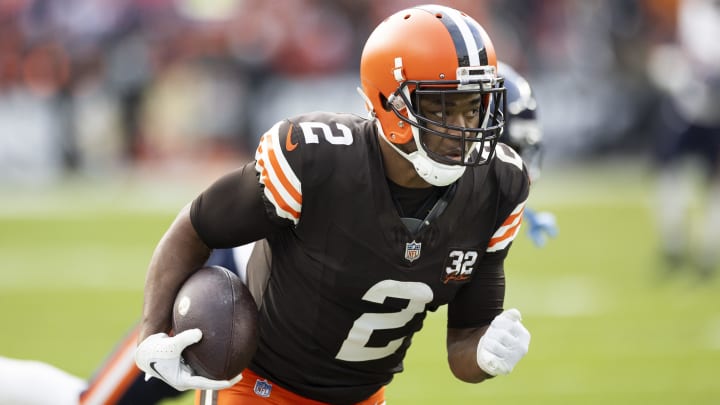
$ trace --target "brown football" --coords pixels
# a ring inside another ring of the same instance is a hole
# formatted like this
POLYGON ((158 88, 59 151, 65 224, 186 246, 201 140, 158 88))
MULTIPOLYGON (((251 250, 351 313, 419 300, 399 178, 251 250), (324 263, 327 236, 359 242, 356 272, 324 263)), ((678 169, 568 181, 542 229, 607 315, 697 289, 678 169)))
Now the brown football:
POLYGON ((217 380, 229 380, 236 376, 249 365, 257 346, 257 323, 258 309, 249 290, 241 281, 239 277, 226 268, 219 266, 208 266, 202 268, 189 277, 183 284, 176 297, 173 308, 173 330, 178 333, 188 329, 199 328, 202 332, 202 338, 198 343, 188 346, 183 352, 183 358, 198 375, 217 380))

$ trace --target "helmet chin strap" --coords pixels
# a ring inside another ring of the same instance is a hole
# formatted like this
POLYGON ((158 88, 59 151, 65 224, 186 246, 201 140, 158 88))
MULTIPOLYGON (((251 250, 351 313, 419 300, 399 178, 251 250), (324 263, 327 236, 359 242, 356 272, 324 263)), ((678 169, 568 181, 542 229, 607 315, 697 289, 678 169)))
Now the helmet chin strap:
MULTIPOLYGON (((385 136, 379 120, 375 119, 375 122, 382 139, 396 151, 401 156, 410 162, 419 176, 428 183, 434 186, 442 187, 450 185, 459 179, 465 171, 466 166, 458 165, 446 165, 435 161, 428 156, 422 148, 419 148, 415 151, 408 154, 400 149, 385 136)), ((415 131, 418 129, 414 128, 411 130, 415 131)))
POLYGON ((403 156, 412 163, 416 171, 421 178, 432 185, 440 187, 447 186, 458 180, 465 172, 466 166, 456 165, 447 165, 436 162, 423 153, 417 151, 403 156))

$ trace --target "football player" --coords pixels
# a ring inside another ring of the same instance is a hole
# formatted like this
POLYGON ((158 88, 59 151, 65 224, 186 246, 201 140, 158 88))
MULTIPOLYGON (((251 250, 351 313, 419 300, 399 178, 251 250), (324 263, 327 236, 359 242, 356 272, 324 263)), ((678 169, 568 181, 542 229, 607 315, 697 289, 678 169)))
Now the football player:
MULTIPOLYGON (((159 379, 145 380, 144 375, 135 365, 133 359, 139 329, 138 325, 129 332, 88 382, 41 362, 0 358, 0 369, 12 370, 13 379, 6 384, 0 383, 0 403, 11 405, 16 404, 45 404, 50 398, 58 405, 152 405, 183 394, 159 379), (46 382, 43 390, 28 390, 22 375, 27 375, 29 384, 34 385, 39 379, 46 382), (11 393, 17 387, 17 395, 11 393), (32 393, 32 398, 27 396, 32 393)), ((503 132, 502 141, 517 151, 524 159, 529 169, 530 176, 534 182, 539 176, 542 133, 536 116, 536 103, 531 89, 525 78, 508 65, 498 61, 498 73, 504 80, 504 86, 507 90, 505 112, 506 121, 503 132)), ((207 265, 221 265, 239 274, 242 279, 247 282, 247 262, 254 244, 250 244, 230 249, 215 249, 207 261, 207 265)), ((529 215, 527 206, 524 212, 524 220, 530 224, 528 234, 537 246, 544 244, 546 235, 555 236, 554 220, 545 222, 539 228, 532 225, 542 222, 529 215)), ((546 215, 552 218, 552 214, 539 212, 538 216, 546 215)))
MULTIPOLYGON (((136 327, 117 345, 115 350, 98 370, 89 383, 44 363, 0 358, 0 368, 7 366, 14 370, 13 375, 18 376, 18 370, 26 370, 30 381, 35 384, 39 376, 51 386, 38 391, 37 400, 28 399, 28 389, 19 389, 18 394, 26 404, 47 404, 47 398, 53 398, 55 403, 73 405, 77 404, 118 405, 126 404, 145 405, 155 404, 164 399, 175 397, 182 393, 158 379, 145 380, 144 376, 131 359, 137 342, 138 328, 136 327)), ((507 91, 504 113, 506 120, 503 131, 502 141, 517 151, 524 159, 529 169, 530 176, 534 182, 539 176, 542 133, 536 116, 536 102, 527 80, 506 64, 498 61, 498 70, 507 91)), ((243 280, 247 280, 246 265, 252 244, 232 249, 216 249, 210 256, 208 264, 220 265, 237 272, 243 280)), ((543 246, 546 236, 555 236, 556 232, 553 214, 541 213, 532 216, 526 206, 523 214, 525 222, 529 224, 528 234, 537 246, 543 246), (551 219, 542 221, 543 216, 551 219)), ((25 385, 15 381, 0 390, 0 403, 15 404, 8 392, 12 387, 21 387, 25 385)))
MULTIPOLYGON (((542 143, 543 133, 537 115, 537 103, 532 88, 527 80, 508 64, 498 61, 498 72, 503 79, 507 94, 505 111, 506 121, 503 133, 502 141, 519 153, 527 165, 532 183, 540 178, 542 152, 542 143)), ((536 247, 543 247, 549 237, 554 238, 558 233, 555 216, 549 212, 536 212, 525 206, 524 215, 524 221, 528 227, 526 232, 536 247)))
POLYGON ((282 120, 264 133, 253 162, 218 179, 180 212, 155 250, 149 266, 136 364, 150 377, 161 379, 178 390, 201 389, 197 403, 244 404, 280 403, 285 404, 383 404, 385 387, 399 371, 413 334, 420 329, 427 312, 448 304, 447 352, 450 369, 457 379, 474 383, 511 372, 528 351, 530 336, 517 309, 503 309, 505 288, 504 261, 519 230, 530 184, 528 171, 518 153, 498 141, 505 121, 501 111, 506 98, 492 43, 481 25, 460 10, 427 4, 403 10, 384 20, 368 38, 360 60, 361 91, 370 114, 368 119, 349 114, 315 112, 282 120), (271 251, 271 276, 264 290, 258 321, 259 344, 251 365, 233 380, 217 381, 197 376, 183 360, 180 352, 199 337, 192 329, 169 337, 173 299, 182 282, 205 262, 211 250, 241 245, 264 238, 271 251))

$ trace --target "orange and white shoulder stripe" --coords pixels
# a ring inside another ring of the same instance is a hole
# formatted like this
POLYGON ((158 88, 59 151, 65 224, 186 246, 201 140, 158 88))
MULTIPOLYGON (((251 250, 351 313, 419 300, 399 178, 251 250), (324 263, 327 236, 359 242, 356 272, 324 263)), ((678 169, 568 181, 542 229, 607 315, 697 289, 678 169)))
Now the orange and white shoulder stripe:
MULTIPOLYGON (((264 186, 264 193, 266 197, 273 205, 279 217, 286 218, 297 224, 299 220, 302 206, 302 200, 301 183, 286 158, 281 147, 279 129, 282 122, 278 122, 262 137, 255 154, 256 164, 255 168, 259 175, 259 180, 264 186)), ((287 136, 290 136, 293 126, 289 125, 287 136)))
POLYGON ((486 252, 496 252, 505 249, 515 238, 518 233, 521 226, 523 213, 526 201, 521 202, 516 207, 492 236, 486 252))

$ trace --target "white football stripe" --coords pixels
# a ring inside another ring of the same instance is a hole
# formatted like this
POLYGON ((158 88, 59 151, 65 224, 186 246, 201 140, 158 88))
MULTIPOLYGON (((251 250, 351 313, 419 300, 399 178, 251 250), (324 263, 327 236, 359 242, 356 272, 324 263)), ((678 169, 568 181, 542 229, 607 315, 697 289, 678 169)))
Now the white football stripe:
POLYGON ((463 41, 466 45, 470 66, 480 66, 480 60, 478 52, 478 45, 464 17, 463 17, 458 10, 448 9, 446 11, 448 15, 459 29, 463 37, 463 41))
MULTIPOLYGON (((282 172, 290 182, 295 191, 300 192, 300 183, 290 167, 277 143, 277 136, 272 135, 264 137, 263 153, 266 155, 264 159, 265 173, 283 200, 293 209, 299 212, 301 208, 301 204, 297 202, 285 185, 281 180, 277 170, 270 160, 269 153, 269 149, 273 150, 278 162, 282 168, 282 172)), ((281 209, 277 204, 276 208, 281 209)))
MULTIPOLYGON (((301 183, 284 155, 280 141, 279 129, 282 122, 278 122, 263 136, 260 142, 260 146, 256 152, 256 169, 260 175, 260 182, 267 186, 266 182, 269 182, 277 192, 282 200, 293 210, 299 213, 301 210, 301 204, 292 197, 291 192, 286 187, 290 187, 296 192, 301 195, 301 183), (270 156, 270 151, 273 151, 275 158, 275 163, 290 184, 286 185, 281 181, 277 171, 278 169, 273 163, 270 156), (259 162, 263 163, 262 167, 259 162)), ((265 187, 264 194, 273 205, 278 216, 289 219, 296 223, 298 222, 293 213, 284 209, 267 187, 265 187)))
POLYGON ((486 251, 489 252, 493 252, 501 250, 507 247, 515 238, 519 232, 520 228, 519 224, 522 219, 522 211, 523 211, 527 200, 526 200, 519 204, 518 204, 508 217, 516 215, 512 222, 508 224, 504 224, 498 228, 491 238, 492 239, 500 237, 515 226, 515 228, 511 235, 506 236, 503 240, 490 244, 486 251))

